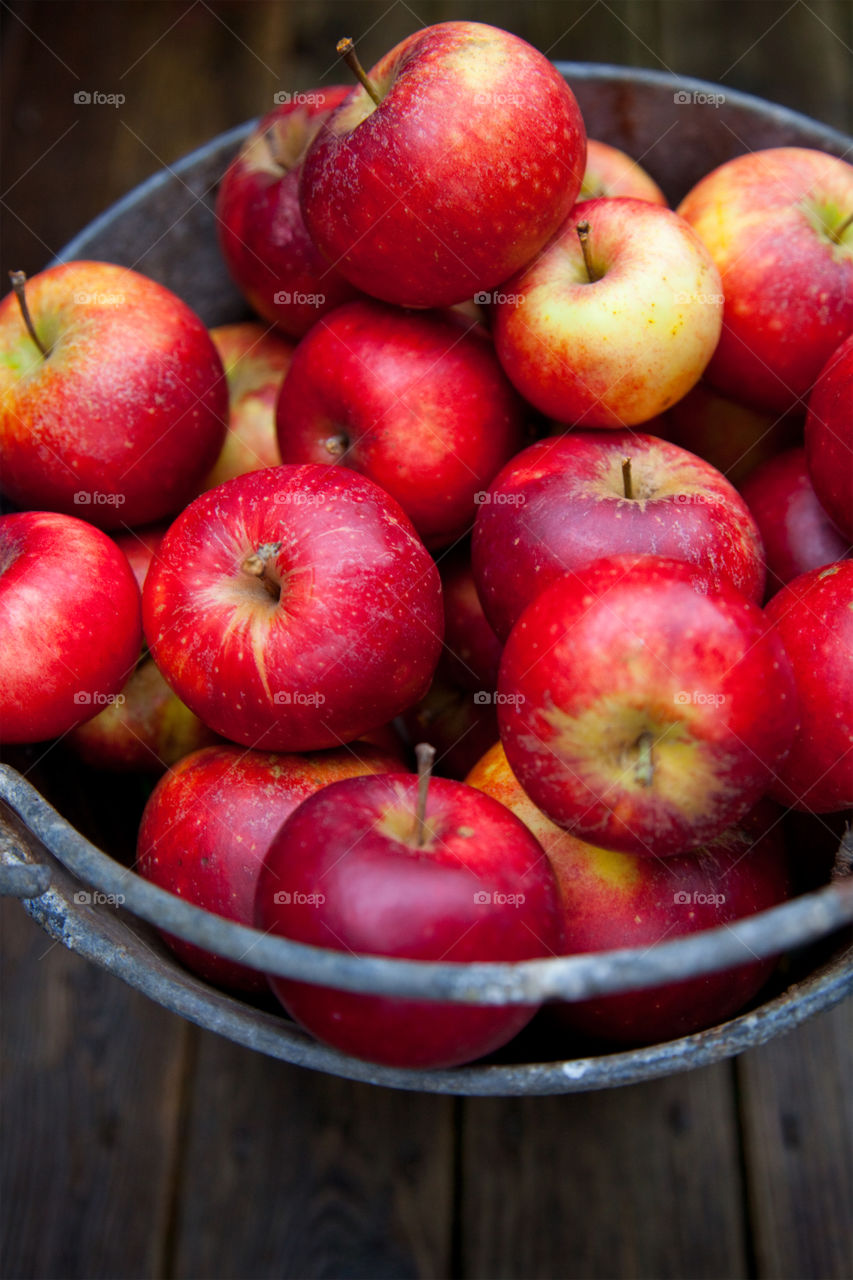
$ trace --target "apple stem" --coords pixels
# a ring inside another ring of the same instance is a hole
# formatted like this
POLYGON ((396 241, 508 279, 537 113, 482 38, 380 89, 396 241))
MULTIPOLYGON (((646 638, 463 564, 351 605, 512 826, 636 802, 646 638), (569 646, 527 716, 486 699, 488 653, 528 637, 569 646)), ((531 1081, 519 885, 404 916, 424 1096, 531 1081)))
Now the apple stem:
POLYGON ((632 481, 632 463, 630 457, 626 457, 622 463, 622 473, 624 496, 627 500, 632 500, 634 496, 632 481))
POLYGON ((426 831, 425 820, 428 789, 431 776, 431 771, 435 756, 435 748, 426 743, 419 743, 415 749, 415 753, 417 764, 418 782, 415 830, 417 846, 422 847, 424 843, 426 831))
POLYGON ((352 38, 346 37, 338 41, 336 51, 370 96, 376 106, 380 105, 382 99, 377 89, 364 70, 357 56, 352 38))
POLYGON ((652 755, 652 749, 654 741, 652 734, 644 731, 640 736, 637 742, 637 755, 635 767, 635 771, 638 782, 645 787, 651 786, 654 774, 654 765, 652 755))
POLYGON ((601 278, 599 274, 593 266, 589 244, 590 227, 589 222, 585 220, 578 223, 576 230, 580 242, 588 278, 590 283, 595 283, 601 278))
POLYGON ((244 559, 241 565, 241 569, 248 574, 259 579, 269 596, 277 602, 281 595, 281 585, 270 577, 267 571, 268 560, 281 549, 282 543, 278 542, 264 545, 244 559))
POLYGON ((13 290, 16 296, 25 326, 29 335, 43 356, 47 357, 50 352, 43 344, 39 338, 33 323, 26 298, 26 274, 22 271, 10 271, 9 276, 13 290))
POLYGON ((851 212, 843 221, 839 226, 831 231, 831 236, 839 245, 844 234, 853 222, 853 212, 851 212))

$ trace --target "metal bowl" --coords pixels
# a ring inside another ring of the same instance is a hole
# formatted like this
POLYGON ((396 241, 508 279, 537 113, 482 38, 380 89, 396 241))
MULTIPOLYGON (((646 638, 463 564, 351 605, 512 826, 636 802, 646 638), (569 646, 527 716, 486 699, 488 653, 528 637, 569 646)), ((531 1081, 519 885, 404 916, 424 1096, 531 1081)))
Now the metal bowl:
MULTIPOLYGON (((549 1094, 612 1087, 705 1065, 762 1043, 836 1003, 853 989, 853 952, 846 927, 853 919, 853 879, 842 880, 736 924, 645 948, 509 964, 430 964, 332 952, 257 933, 199 909, 149 884, 91 845, 13 767, 0 765, 0 888, 21 897, 29 914, 54 938, 120 977, 164 1006, 211 1030, 268 1055, 345 1077, 410 1090, 471 1095, 549 1094), (742 958, 744 944, 758 957, 800 949, 793 983, 750 1011, 708 1031, 647 1048, 543 1062, 537 1038, 523 1035, 494 1061, 445 1071, 399 1070, 361 1062, 324 1047, 281 1015, 222 994, 182 968, 163 944, 152 924, 259 969, 353 990, 475 1003, 525 1003, 557 998, 572 999, 643 987, 730 967, 742 958)), ((563 63, 557 65, 576 92, 590 135, 622 148, 640 160, 674 203, 705 173, 736 154, 769 146, 796 145, 847 155, 853 140, 794 112, 712 84, 659 73, 600 65, 563 63)), ((246 306, 228 278, 217 249, 213 208, 216 184, 254 121, 217 138, 133 191, 69 242, 56 261, 90 258, 131 266, 159 280, 185 299, 211 327, 246 316, 246 306)))

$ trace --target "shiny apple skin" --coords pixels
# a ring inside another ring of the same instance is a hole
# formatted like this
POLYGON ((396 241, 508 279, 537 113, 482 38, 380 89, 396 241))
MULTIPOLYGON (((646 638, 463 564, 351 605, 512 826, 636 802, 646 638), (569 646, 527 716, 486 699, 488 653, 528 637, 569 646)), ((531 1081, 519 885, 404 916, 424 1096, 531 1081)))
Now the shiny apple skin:
POLYGON ((376 108, 365 89, 358 85, 328 121, 304 158, 299 200, 309 232, 322 253, 353 285, 373 296, 404 307, 444 307, 499 285, 535 256, 568 215, 580 187, 585 164, 586 136, 580 109, 568 85, 545 56, 514 35, 480 23, 448 22, 418 30, 389 52, 367 73, 383 98, 376 108))
MULTIPOLYGON (((522 823, 500 804, 460 783, 438 778, 430 780, 426 811, 427 838, 419 848, 414 837, 417 778, 400 774, 350 780, 332 785, 305 801, 291 816, 274 839, 259 880, 256 907, 257 927, 306 943, 358 953, 460 963, 478 960, 514 961, 554 954, 562 946, 554 875, 538 843, 522 823), (275 894, 290 894, 290 901, 275 900, 275 894)), ((358 994, 272 977, 269 984, 290 1014, 320 1039, 351 1055, 387 1065, 426 1068, 451 1067, 485 1056, 510 1040, 532 1017, 536 1006, 491 1007, 415 1001, 358 994)))
POLYGON ((793 668, 800 710, 800 727, 787 758, 780 766, 768 793, 787 806, 820 814, 853 807, 853 561, 847 560, 812 570, 792 580, 769 601, 765 611, 773 631, 788 652, 793 668))
POLYGON ((311 330, 298 347, 281 389, 277 407, 278 444, 283 462, 346 466, 370 477, 400 503, 429 549, 441 548, 461 537, 473 524, 477 498, 523 442, 523 404, 503 373, 489 337, 455 317, 404 312, 378 302, 368 301, 345 305, 311 330), (330 452, 329 441, 340 441, 341 453, 330 452))
POLYGON ((605 555, 633 552, 673 557, 701 566, 712 574, 715 586, 729 580, 757 604, 763 599, 765 582, 764 553, 759 530, 743 499, 721 473, 695 455, 657 437, 633 431, 573 431, 563 436, 549 437, 518 453, 497 475, 478 511, 472 542, 472 565, 477 588, 486 616, 497 634, 505 638, 525 608, 556 578, 605 555), (634 497, 626 500, 621 464, 630 457, 634 497))
MULTIPOLYGON (((489 751, 467 777, 466 782, 494 797, 518 816, 538 839, 555 871, 559 889, 567 954, 633 947, 652 947, 661 941, 726 924, 781 903, 791 895, 788 864, 777 807, 764 800, 738 825, 729 828, 704 848, 664 860, 616 852, 590 845, 552 823, 531 801, 511 771, 500 742, 489 751)), ((719 973, 613 996, 547 1006, 549 1024, 626 1046, 659 1043, 714 1026, 738 1012, 762 987, 775 967, 775 959, 758 961, 744 948, 745 964, 719 973)))
POLYGON ((791 579, 810 570, 847 557, 850 553, 850 545, 832 523, 816 495, 808 473, 804 448, 796 448, 777 455, 758 467, 743 485, 742 494, 758 525, 764 546, 768 575, 768 594, 772 595, 791 579))
POLYGON ((322 315, 359 295, 318 251, 308 233, 299 205, 298 190, 302 161, 308 146, 333 111, 350 91, 348 86, 333 86, 301 93, 267 113, 249 135, 223 177, 217 197, 216 212, 219 243, 229 273, 256 313, 292 338, 301 338, 322 315))
POLYGON ((137 661, 142 638, 139 587, 124 555, 104 532, 79 519, 59 513, 27 511, 0 517, 0 634, 3 640, 0 667, 0 740, 6 743, 35 742, 58 736, 95 714, 112 697, 118 694, 137 661))
POLYGON ((555 581, 522 615, 508 638, 501 661, 498 709, 501 738, 514 773, 533 800, 554 821, 591 843, 643 856, 671 857, 707 843, 740 818, 764 795, 794 739, 798 723, 795 679, 783 647, 759 608, 725 582, 715 589, 706 571, 664 557, 623 555, 604 558, 555 581))
POLYGON ((805 443, 807 463, 812 484, 822 505, 837 528, 848 541, 853 541, 853 333, 833 354, 819 375, 809 399, 805 430, 805 443))
MULTIPOLYGON (((395 757, 363 742, 348 747, 305 755, 261 753, 226 744, 204 748, 186 757, 160 781, 146 804, 138 837, 136 870, 142 877, 197 906, 251 927, 259 872, 270 844, 283 822, 303 800, 328 783, 364 773, 384 773, 397 767, 395 757)), ((235 990, 259 992, 267 989, 264 974, 162 932, 163 938, 186 966, 209 982, 235 990)))
POLYGON ((664 206, 668 204, 666 197, 658 185, 646 171, 624 151, 589 137, 587 143, 587 162, 578 202, 601 197, 641 199, 664 206))
POLYGON ((104 529, 141 525, 175 513, 191 496, 223 445, 227 416, 227 391, 221 362, 203 323, 187 305, 162 285, 129 269, 105 263, 75 261, 48 269, 26 282, 27 300, 37 333, 51 352, 43 358, 25 331, 15 296, 10 293, 0 303, 0 438, 3 452, 2 489, 18 506, 59 511, 80 517, 104 529))
POLYGON ((228 738, 259 749, 305 751, 340 745, 392 719, 426 692, 440 652, 443 626, 439 572, 399 505, 370 480, 348 469, 307 465, 276 467, 238 477, 196 499, 172 525, 148 574, 143 594, 144 630, 155 661, 180 698, 211 728, 228 738), (282 597, 275 600, 243 564, 261 551, 267 558, 267 568, 282 597))
POLYGON ((701 179, 677 208, 706 244, 720 272, 726 301, 722 335, 705 374, 710 383, 728 396, 776 414, 804 405, 804 400, 827 359, 853 329, 853 227, 848 227, 838 243, 827 233, 825 218, 838 227, 853 207, 853 166, 838 158, 809 148, 781 147, 750 152, 730 160, 701 179))

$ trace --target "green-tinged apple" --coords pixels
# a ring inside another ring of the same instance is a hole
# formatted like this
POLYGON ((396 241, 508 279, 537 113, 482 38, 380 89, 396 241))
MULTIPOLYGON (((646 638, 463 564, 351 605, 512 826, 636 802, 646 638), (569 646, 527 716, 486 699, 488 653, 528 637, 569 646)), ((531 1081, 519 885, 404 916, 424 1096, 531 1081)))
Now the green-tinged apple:
POLYGON ((443 625, 440 582, 437 568, 399 505, 373 482, 348 468, 308 465, 273 467, 238 477, 196 499, 172 525, 147 576, 142 598, 145 634, 155 661, 177 694, 212 730, 247 746, 272 750, 307 751, 343 744, 393 719, 426 692, 440 653, 443 625))
POLYGON ((192 496, 223 445, 227 416, 227 389, 221 362, 204 324, 186 304, 162 285, 129 269, 105 263, 76 261, 46 269, 23 285, 17 272, 16 289, 0 302, 0 442, 3 458, 0 487, 15 504, 75 514, 102 528, 139 525, 173 514, 192 496), (22 310, 28 310, 31 332, 26 323, 22 310))
POLYGON ((791 659, 800 710, 800 726, 788 755, 778 768, 768 794, 790 807, 823 814, 853 807, 853 561, 848 560, 812 570, 792 580, 769 601, 765 612, 776 635, 791 659))
POLYGON ((291 362, 295 344, 255 323, 245 322, 212 329, 211 336, 224 366, 229 394, 229 412, 228 431, 220 455, 204 479, 200 490, 212 488, 238 475, 280 464, 281 460, 276 439, 275 424, 275 406, 281 384, 291 362))
MULTIPOLYGON (((300 182, 300 202, 309 233, 330 263, 358 289, 389 302, 409 307, 441 307, 455 304, 502 283, 537 254, 569 213, 579 191, 585 164, 585 129, 574 94, 547 58, 518 37, 489 25, 455 20, 417 30, 382 58, 326 122, 306 154, 300 182)), ((352 41, 342 41, 338 49, 352 59, 352 41)))
POLYGON ((784 147, 754 151, 738 156, 703 177, 677 208, 706 244, 721 274, 725 299, 724 324, 719 344, 707 369, 707 380, 728 396, 778 414, 805 405, 804 400, 827 359, 853 328, 853 166, 837 157, 806 148, 784 147))
POLYGON ((578 199, 582 201, 601 197, 618 198, 635 198, 666 206, 668 202, 664 194, 656 182, 639 164, 623 151, 600 141, 588 137, 586 168, 578 199))
MULTIPOLYGON (((255 896, 261 867, 270 845, 283 822, 305 798, 332 782, 362 774, 395 772, 399 766, 394 756, 358 741, 345 748, 303 755, 262 753, 225 744, 200 750, 182 760, 155 788, 145 808, 138 836, 136 869, 144 878, 189 902, 244 925, 253 925, 255 896)), ((263 991, 267 986, 264 974, 163 932, 164 939, 186 966, 210 982, 236 990, 263 991)))
MULTIPOLYGON (((563 911, 565 946, 567 954, 633 947, 651 947, 662 940, 728 924, 785 901, 790 891, 786 854, 777 807, 763 800, 740 824, 730 827, 705 847, 664 861, 599 848, 556 826, 530 800, 511 771, 501 744, 497 744, 476 766, 465 781, 500 801, 523 821, 540 842, 555 872, 563 911)), ((661 1042, 711 1027, 736 1013, 757 993, 776 965, 773 959, 758 961, 744 945, 744 964, 726 971, 618 995, 552 1005, 545 1010, 550 1024, 627 1046, 661 1042)))
POLYGON ((95 714, 119 693, 138 658, 142 638, 139 588, 125 556, 106 534, 78 518, 50 512, 30 511, 0 516, 0 633, 3 642, 0 663, 0 741, 6 743, 37 742, 63 734, 95 714))
POLYGON ((457 316, 411 313, 372 300, 347 304, 317 324, 299 344, 281 388, 276 412, 279 450, 283 462, 347 466, 368 476, 398 501, 429 549, 445 546, 462 536, 473 524, 478 496, 523 442, 524 405, 501 369, 488 335, 457 316))
MULTIPOLYGON (((273 841, 259 879, 255 920, 259 928, 299 941, 339 951, 443 962, 514 961, 551 955, 562 949, 555 878, 539 844, 521 821, 495 800, 461 783, 434 777, 426 789, 424 776, 393 774, 335 782, 304 801, 286 821, 273 841)), ((532 1017, 536 1005, 493 1007, 377 997, 271 977, 270 985, 289 1013, 318 1038, 351 1055, 394 1066, 441 1068, 472 1061, 507 1043, 532 1017)))
POLYGON ((499 729, 511 768, 531 798, 555 823, 600 846, 655 857, 671 857, 707 843, 742 817, 764 795, 790 748, 798 728, 795 678, 785 650, 759 608, 725 581, 715 585, 707 570, 665 557, 620 555, 603 558, 556 580, 525 610, 510 634, 502 655, 498 695, 499 729))
POLYGON ((724 300, 719 274, 708 251, 687 223, 667 208, 641 200, 600 198, 577 204, 552 240, 530 265, 505 282, 494 310, 495 344, 500 359, 512 383, 537 408, 558 422, 589 427, 633 426, 648 421, 684 396, 702 375, 720 336, 724 300))

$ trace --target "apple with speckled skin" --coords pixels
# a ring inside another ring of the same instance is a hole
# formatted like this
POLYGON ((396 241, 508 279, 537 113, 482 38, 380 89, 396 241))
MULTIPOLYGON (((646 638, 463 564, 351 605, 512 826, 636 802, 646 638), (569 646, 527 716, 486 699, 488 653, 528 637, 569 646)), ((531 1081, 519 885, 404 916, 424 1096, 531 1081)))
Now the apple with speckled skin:
POLYGON ((199 493, 239 475, 281 463, 275 429, 275 406, 282 381, 290 365, 294 348, 293 343, 255 323, 245 322, 218 327, 209 332, 223 363, 228 387, 229 401, 228 431, 220 454, 200 486, 199 493))
POLYGON ((810 570, 847 557, 850 553, 850 544, 834 526, 816 495, 807 470, 805 449, 797 448, 783 452, 761 464, 749 477, 742 487, 742 494, 756 521, 762 537, 768 574, 768 595, 772 595, 791 579, 810 570))
POLYGON ((300 338, 320 317, 358 294, 318 251, 308 232, 299 206, 298 189, 302 160, 316 133, 349 92, 348 85, 299 92, 266 114, 250 133, 222 179, 217 196, 216 212, 219 243, 228 271, 255 311, 290 337, 300 338))
MULTIPOLYGON (((616 852, 591 845, 552 823, 530 800, 511 771, 500 742, 479 761, 465 781, 500 801, 523 821, 540 842, 557 876, 567 954, 634 947, 651 947, 662 940, 731 923, 786 900, 790 893, 787 860, 777 806, 763 800, 741 823, 728 829, 702 849, 664 860, 616 852)), ((738 1012, 758 991, 776 966, 773 959, 759 961, 744 947, 744 964, 732 969, 671 984, 577 1002, 557 1002, 544 1010, 550 1025, 624 1045, 659 1043, 713 1026, 738 1012)))
POLYGON ((7 743, 36 742, 60 735, 93 715, 120 691, 138 658, 142 638, 139 589, 125 556, 106 534, 78 518, 56 513, 31 511, 0 516, 0 633, 3 639, 0 666, 0 741, 7 743))
POLYGON ((853 561, 848 560, 812 570, 792 580, 770 600, 765 610, 773 632, 791 658, 800 711, 800 725, 787 758, 780 764, 768 793, 791 808, 825 814, 853 806, 853 561))
POLYGON ((14 292, 0 301, 0 445, 3 457, 0 488, 18 506, 63 511, 106 529, 139 525, 173 514, 188 500, 220 451, 226 432, 227 390, 221 362, 203 321, 172 292, 136 271, 106 263, 75 261, 50 268, 26 282, 26 298, 34 329, 45 354, 28 333, 14 292))
POLYGON ((585 164, 585 130, 576 98, 560 74, 544 55, 513 34, 481 23, 448 22, 420 29, 387 53, 367 74, 379 104, 362 85, 357 86, 328 120, 305 156, 300 183, 300 203, 310 235, 326 258, 357 288, 386 301, 408 307, 444 307, 500 284, 537 254, 570 211, 579 191, 585 164))
POLYGON ((279 450, 283 462, 347 466, 370 477, 400 503, 428 548, 436 549, 460 538, 473 524, 477 498, 501 467, 522 445, 524 406, 500 367, 490 338, 477 326, 451 315, 406 313, 374 300, 346 304, 311 330, 298 346, 280 392, 276 413, 279 450))
MULTIPOLYGON (((461 783, 433 777, 420 811, 419 779, 409 774, 355 778, 333 784, 305 800, 284 823, 273 841, 258 882, 255 923, 263 930, 336 951, 445 962, 514 961, 551 955, 562 949, 555 878, 541 847, 522 822, 499 803, 461 783)), ((359 1058, 400 1067, 441 1068, 472 1061, 504 1045, 532 1018, 536 1005, 492 1007, 371 996, 271 976, 270 985, 291 1016, 321 1040, 359 1058)))
POLYGON ((640 165, 622 150, 588 137, 586 170, 578 197, 578 202, 601 197, 641 199, 664 206, 669 202, 658 185, 640 165))
POLYGON ((506 637, 526 606, 557 577, 604 555, 631 552, 669 556, 702 566, 712 573, 715 585, 727 579, 758 604, 763 598, 765 578, 763 547, 758 529, 743 499, 721 473, 695 455, 656 436, 626 431, 575 431, 540 441, 517 454, 499 473, 479 507, 472 543, 472 562, 477 591, 491 625, 499 636, 506 637))
POLYGON ((603 558, 556 580, 525 610, 510 634, 501 659, 498 706, 500 732, 511 768, 531 798, 553 821, 592 843, 630 853, 660 857, 675 856, 712 840, 731 824, 740 820, 765 792, 790 749, 798 727, 795 679, 785 650, 759 608, 726 582, 715 584, 706 570, 664 557, 620 555, 603 558))
POLYGON ((805 398, 825 362, 853 328, 853 166, 837 157, 808 148, 784 147, 754 151, 735 157, 702 178, 677 207, 708 248, 722 278, 725 306, 723 331, 706 373, 707 381, 729 396, 775 413, 787 412, 805 398))
POLYGON ((724 301, 719 274, 710 254, 689 225, 669 209, 642 200, 599 198, 578 203, 552 240, 531 264, 505 282, 493 312, 496 351, 512 383, 536 408, 556 421, 586 428, 632 426, 648 421, 684 396, 702 375, 719 339, 724 301), (580 240, 586 226, 588 232, 585 251, 580 240))
POLYGON ((848 541, 853 540, 853 333, 835 352, 821 371, 809 399, 805 430, 805 449, 810 479, 820 501, 832 521, 848 541))
MULTIPOLYGON (((343 748, 304 755, 262 753, 226 744, 208 747, 184 758, 155 788, 146 805, 138 835, 136 871, 146 879, 193 904, 250 927, 254 919, 254 903, 261 866, 274 836, 285 820, 304 799, 329 783, 361 774, 395 772, 399 767, 396 757, 366 743, 357 742, 343 748)), ((212 983, 242 991, 264 991, 267 985, 264 974, 212 953, 164 932, 163 938, 187 967, 212 983)))
POLYGON ((227 738, 261 750, 306 751, 341 745, 392 719, 426 692, 441 649, 443 621, 439 572, 398 503, 370 480, 346 468, 309 465, 273 467, 236 478, 196 499, 171 526, 146 580, 143 595, 144 630, 153 658, 179 697, 210 727, 227 738))

